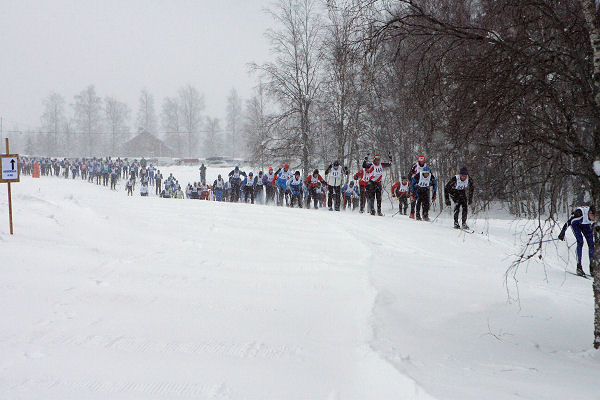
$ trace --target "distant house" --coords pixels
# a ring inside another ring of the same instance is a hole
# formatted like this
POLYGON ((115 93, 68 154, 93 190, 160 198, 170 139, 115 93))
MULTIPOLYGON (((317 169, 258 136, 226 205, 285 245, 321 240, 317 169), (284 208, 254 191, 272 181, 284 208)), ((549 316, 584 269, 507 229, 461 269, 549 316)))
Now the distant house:
POLYGON ((123 157, 174 157, 174 151, 161 140, 149 133, 144 131, 122 145, 121 152, 123 157))

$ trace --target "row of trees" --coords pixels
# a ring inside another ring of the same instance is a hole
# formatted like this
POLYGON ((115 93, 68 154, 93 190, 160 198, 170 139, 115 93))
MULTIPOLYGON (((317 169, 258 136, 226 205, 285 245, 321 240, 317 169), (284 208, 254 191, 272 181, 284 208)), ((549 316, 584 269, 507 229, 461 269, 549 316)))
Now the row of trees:
MULTIPOLYGON (((391 2, 379 0, 281 0, 270 12, 278 27, 266 32, 276 61, 251 66, 261 80, 249 111, 247 132, 256 164, 279 158, 291 159, 306 170, 328 164, 333 158, 358 167, 365 154, 392 152, 396 161, 397 173, 405 172, 418 154, 425 154, 442 182, 455 174, 459 166, 468 166, 478 185, 478 197, 481 207, 492 201, 501 201, 513 215, 531 217, 539 221, 515 267, 541 252, 541 239, 553 232, 555 217, 586 201, 600 207, 600 180, 592 164, 600 159, 600 15, 595 0, 398 0, 391 2)), ((595 347, 600 347, 600 252, 596 252, 594 290, 596 302, 595 347)))
POLYGON ((172 97, 166 97, 163 101, 160 114, 157 114, 153 95, 146 88, 141 91, 134 122, 130 105, 113 97, 100 98, 92 84, 73 97, 73 103, 69 106, 62 95, 53 92, 43 100, 44 111, 41 120, 40 128, 35 130, 22 131, 15 127, 10 134, 13 139, 13 147, 25 154, 38 154, 48 156, 99 156, 108 154, 119 155, 123 144, 137 133, 147 132, 165 140, 166 144, 180 157, 191 157, 225 155, 241 155, 240 151, 243 147, 241 134, 242 116, 242 101, 234 88, 229 94, 226 112, 226 127, 222 129, 219 119, 204 115, 204 97, 197 89, 190 85, 183 87, 172 97))

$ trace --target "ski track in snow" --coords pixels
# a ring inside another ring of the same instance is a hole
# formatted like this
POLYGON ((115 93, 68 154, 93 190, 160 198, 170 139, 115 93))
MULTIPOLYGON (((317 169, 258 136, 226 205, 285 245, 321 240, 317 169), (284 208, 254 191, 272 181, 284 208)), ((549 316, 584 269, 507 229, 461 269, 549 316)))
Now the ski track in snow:
MULTIPOLYGON (((590 399, 600 393, 600 357, 591 348, 592 299, 589 281, 565 276, 560 260, 568 255, 562 247, 546 251, 547 278, 541 266, 534 263, 518 273, 520 303, 508 302, 503 276, 515 247, 514 225, 504 220, 477 221, 489 231, 488 236, 454 231, 444 215, 435 224, 419 223, 400 216, 394 218, 223 203, 128 196, 85 182, 48 177, 36 180, 26 177, 13 187, 15 236, 9 238, 5 221, 0 217, 0 299, 2 303, 0 340, 0 399, 103 399, 107 398, 132 399, 433 399, 590 399)), ((173 168, 182 186, 195 178, 195 168, 173 168)), ((6 199, 1 199, 0 208, 6 209, 6 199)))

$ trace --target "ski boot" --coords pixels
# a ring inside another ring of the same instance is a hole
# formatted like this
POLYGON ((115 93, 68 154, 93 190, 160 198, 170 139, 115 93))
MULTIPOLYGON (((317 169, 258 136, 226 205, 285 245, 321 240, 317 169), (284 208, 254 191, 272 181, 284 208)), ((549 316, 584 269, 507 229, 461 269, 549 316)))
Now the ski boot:
POLYGON ((467 230, 469 230, 470 229, 468 225, 466 223, 462 223, 462 229, 467 230))
POLYGON ((418 214, 417 213, 415 218, 417 221, 421 221, 422 219, 420 215, 418 214))
POLYGON ((331 207, 330 206, 329 211, 333 211, 333 208, 331 207))
POLYGON ((378 216, 383 216, 382 212, 379 210, 377 213, 378 216))
POLYGON ((431 219, 427 216, 425 216, 424 215, 423 220, 429 222, 430 220, 431 219))
POLYGON ((409 218, 411 219, 415 219, 415 214, 414 213, 410 213, 409 218))
POLYGON ((458 222, 454 222, 454 229, 460 229, 461 227, 458 222))
POLYGON ((375 216, 376 215, 375 210, 371 210, 370 213, 370 215, 375 216))
POLYGON ((577 265, 576 273, 577 275, 585 277, 585 274, 582 268, 582 265, 580 264, 577 265))

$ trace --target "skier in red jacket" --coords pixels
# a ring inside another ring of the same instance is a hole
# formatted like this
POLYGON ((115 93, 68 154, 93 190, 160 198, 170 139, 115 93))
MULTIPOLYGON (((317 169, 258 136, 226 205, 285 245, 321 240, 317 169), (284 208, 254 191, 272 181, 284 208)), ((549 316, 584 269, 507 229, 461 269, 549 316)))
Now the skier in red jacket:
POLYGON ((368 175, 368 179, 367 190, 369 211, 371 215, 375 215, 375 205, 374 207, 375 198, 377 198, 377 215, 383 216, 381 209, 383 168, 391 166, 392 161, 391 154, 389 154, 389 162, 382 164, 380 155, 376 154, 370 167, 367 171, 368 175))
POLYGON ((410 185, 406 176, 403 176, 402 179, 394 184, 391 189, 392 195, 396 197, 399 201, 399 213, 407 216, 408 200, 410 196, 410 185))
POLYGON ((366 156, 364 162, 363 160, 362 168, 353 176, 354 180, 358 180, 360 193, 360 213, 364 213, 364 211, 366 200, 366 189, 368 182, 368 175, 367 171, 371 166, 370 160, 369 162, 366 156))
POLYGON ((317 191, 319 184, 325 185, 326 184, 324 180, 320 174, 318 169, 315 169, 312 174, 307 177, 305 182, 308 189, 308 195, 306 200, 307 208, 310 208, 310 203, 312 197, 315 209, 318 209, 319 195, 317 191))

